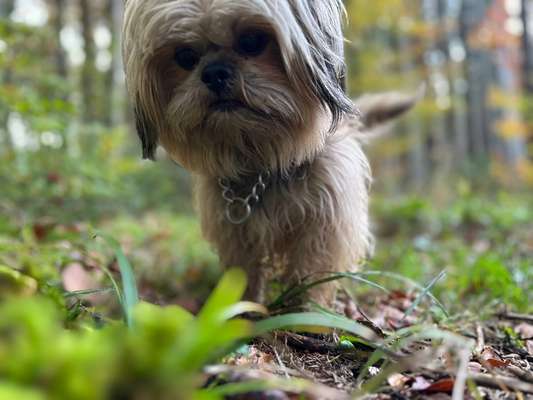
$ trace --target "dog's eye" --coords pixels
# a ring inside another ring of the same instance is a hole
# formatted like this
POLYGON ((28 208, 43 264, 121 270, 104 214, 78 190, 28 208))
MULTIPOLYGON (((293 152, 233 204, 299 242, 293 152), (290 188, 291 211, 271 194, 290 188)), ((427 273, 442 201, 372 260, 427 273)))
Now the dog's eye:
POLYGON ((267 33, 260 31, 249 31, 240 35, 238 39, 236 44, 236 48, 237 52, 245 56, 257 56, 261 54, 265 50, 267 46, 269 41, 269 37, 267 33))
POLYGON ((199 61, 200 57, 198 53, 194 50, 190 48, 181 48, 176 50, 175 56, 175 60, 178 65, 182 68, 188 71, 192 71, 199 61))

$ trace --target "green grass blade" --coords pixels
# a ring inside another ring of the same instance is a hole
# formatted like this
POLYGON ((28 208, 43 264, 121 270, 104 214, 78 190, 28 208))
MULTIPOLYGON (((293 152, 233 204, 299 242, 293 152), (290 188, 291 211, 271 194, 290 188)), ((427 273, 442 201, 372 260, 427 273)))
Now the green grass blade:
MULTIPOLYGON (((382 276, 390 278, 410 285, 422 292, 426 289, 417 282, 399 274, 394 273, 385 271, 363 271, 358 274, 369 276, 382 276)), ((446 317, 449 317, 449 314, 445 307, 432 293, 428 291, 425 295, 430 298, 437 307, 439 307, 446 317)))
POLYGON ((96 294, 102 294, 107 293, 114 290, 114 288, 102 288, 98 289, 94 289, 82 290, 66 292, 63 295, 65 298, 80 297, 96 294))
POLYGON ((361 276, 357 273, 335 273, 325 274, 327 277, 307 283, 303 283, 292 287, 283 292, 280 296, 268 306, 269 310, 275 310, 282 306, 287 302, 309 291, 310 289, 319 285, 338 280, 347 279, 358 281, 381 290, 389 294, 389 292, 386 288, 361 276))
POLYGON ((370 356, 366 363, 365 364, 361 369, 359 374, 356 380, 358 386, 362 383, 369 371, 369 368, 374 365, 381 360, 385 358, 385 353, 380 349, 376 349, 370 356))
MULTIPOLYGON (((121 275, 122 285, 121 303, 126 324, 130 327, 133 325, 133 309, 139 302, 139 298, 136 281, 131 265, 127 259, 118 241, 107 235, 100 232, 95 235, 103 238, 106 243, 112 248, 115 254, 121 275)), ((108 272, 108 276, 112 275, 108 272)), ((117 286, 114 281, 114 286, 117 286)))
POLYGON ((287 329, 291 328, 302 331, 311 330, 316 330, 316 328, 324 328, 339 329, 354 334, 371 342, 376 339, 376 335, 372 330, 365 326, 356 322, 343 317, 330 314, 317 313, 313 312, 295 313, 276 316, 260 321, 255 324, 255 334, 259 335, 276 330, 287 329))
POLYGON ((107 267, 103 266, 99 266, 99 267, 109 279, 112 285, 118 301, 122 308, 124 309, 124 301, 122 291, 119 284, 118 283, 114 278, 113 274, 109 270, 107 267))
POLYGON ((132 267, 123 252, 120 246, 115 249, 115 250, 121 275, 124 299, 124 306, 126 313, 126 324, 131 327, 133 324, 133 309, 139 302, 139 297, 135 278, 132 267))
POLYGON ((242 297, 246 288, 246 274, 240 269, 235 268, 233 269, 229 269, 223 276, 203 307, 198 316, 199 321, 219 323, 225 319, 225 314, 226 310, 235 305, 242 297))
POLYGON ((431 289, 441 280, 446 277, 446 271, 442 270, 436 277, 432 279, 429 283, 419 294, 411 306, 407 309, 402 318, 402 321, 413 313, 415 309, 419 306, 423 299, 429 294, 431 289))

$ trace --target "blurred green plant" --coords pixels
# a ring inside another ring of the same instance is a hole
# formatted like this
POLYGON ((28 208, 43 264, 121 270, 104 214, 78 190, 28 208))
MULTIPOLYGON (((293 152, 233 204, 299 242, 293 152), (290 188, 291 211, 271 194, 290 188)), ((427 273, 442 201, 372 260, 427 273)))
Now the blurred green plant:
POLYGON ((129 398, 190 399, 203 393, 196 391, 201 383, 201 370, 206 364, 228 353, 236 344, 238 340, 251 336, 253 327, 250 322, 231 318, 237 313, 257 310, 256 306, 243 303, 237 306, 246 286, 244 274, 237 270, 231 270, 226 273, 201 311, 196 317, 178 306, 159 307, 144 303, 134 306, 132 316, 135 322, 131 329, 121 324, 113 323, 103 329, 96 329, 88 324, 77 330, 64 330, 66 311, 48 298, 41 296, 26 298, 12 298, 0 304, 0 394, 16 393, 19 400, 37 398, 78 399, 129 398))
MULTIPOLYGON (((483 191, 478 193, 467 185, 461 184, 454 201, 445 200, 444 205, 417 197, 407 197, 392 199, 377 199, 374 203, 374 213, 380 238, 375 256, 371 262, 371 268, 391 271, 418 281, 429 281, 440 271, 446 270, 448 277, 435 288, 435 293, 453 311, 464 309, 465 301, 493 308, 493 301, 511 305, 523 311, 531 311, 533 287, 531 263, 531 251, 527 241, 530 236, 533 211, 530 206, 532 197, 527 194, 494 193, 490 195, 483 191)), ((377 282, 389 287, 391 280, 377 282)))

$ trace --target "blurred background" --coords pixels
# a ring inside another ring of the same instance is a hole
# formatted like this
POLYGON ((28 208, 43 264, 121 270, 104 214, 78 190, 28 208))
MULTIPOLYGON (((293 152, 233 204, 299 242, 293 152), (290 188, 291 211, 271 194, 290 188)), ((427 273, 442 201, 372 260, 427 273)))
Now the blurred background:
MULTIPOLYGON (((425 81, 428 94, 415 110, 396 126, 393 133, 367 146, 375 176, 372 213, 379 244, 372 268, 393 270, 423 282, 446 269, 453 278, 442 284, 441 293, 448 305, 467 293, 478 293, 480 305, 491 299, 503 299, 523 308, 531 303, 527 293, 532 293, 531 191, 533 184, 533 0, 346 0, 348 25, 346 32, 350 92, 355 97, 366 92, 395 90, 414 91, 425 81)), ((0 263, 47 282, 58 283, 73 290, 95 285, 91 273, 99 264, 111 261, 94 247, 88 233, 94 227, 107 231, 122 242, 137 271, 143 296, 157 302, 178 302, 194 310, 220 273, 209 246, 202 241, 191 206, 188 174, 162 156, 157 163, 142 161, 126 95, 119 48, 123 0, 0 0, 0 263)))

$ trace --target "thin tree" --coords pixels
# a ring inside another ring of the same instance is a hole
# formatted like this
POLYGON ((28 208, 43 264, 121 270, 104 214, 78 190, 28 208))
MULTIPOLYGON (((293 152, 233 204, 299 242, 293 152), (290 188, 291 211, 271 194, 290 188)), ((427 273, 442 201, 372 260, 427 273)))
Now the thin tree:
POLYGON ((523 72, 524 86, 527 93, 533 94, 533 51, 531 47, 531 42, 529 20, 529 11, 528 7, 530 2, 527 0, 521 0, 521 17, 523 28, 522 42, 523 56, 523 72))
POLYGON ((2 0, 2 2, 0 2, 0 18, 7 18, 13 12, 14 8, 14 0, 2 0))
POLYGON ((52 0, 49 7, 51 9, 50 16, 50 23, 54 30, 55 50, 55 55, 56 71, 59 76, 65 79, 68 77, 68 71, 65 51, 61 44, 61 33, 64 27, 65 21, 65 14, 66 0, 52 0))
MULTIPOLYGON (((3 132, 3 136, 0 141, 5 149, 5 150, 10 151, 13 149, 13 145, 8 127, 8 123, 10 114, 8 109, 0 108, 0 131, 3 132)), ((7 20, 13 11, 14 9, 14 0, 3 0, 0 3, 0 20, 7 20)), ((0 69, 0 85, 11 85, 13 78, 11 69, 7 65, 4 69, 0 69)))
POLYGON ((91 0, 80 0, 80 6, 82 29, 82 33, 84 44, 85 61, 82 69, 81 86, 83 106, 83 114, 82 118, 84 122, 93 122, 96 117, 94 82, 96 77, 95 58, 96 52, 93 34, 93 20, 91 4, 91 0))
POLYGON ((119 83, 117 77, 121 68, 121 55, 119 41, 119 29, 122 17, 123 9, 123 3, 115 0, 107 0, 105 5, 104 16, 105 23, 111 35, 111 42, 109 48, 111 58, 111 62, 109 68, 104 78, 104 90, 108 92, 104 95, 105 105, 103 119, 104 124, 111 126, 118 122, 120 118, 120 113, 116 105, 119 92, 119 83))

